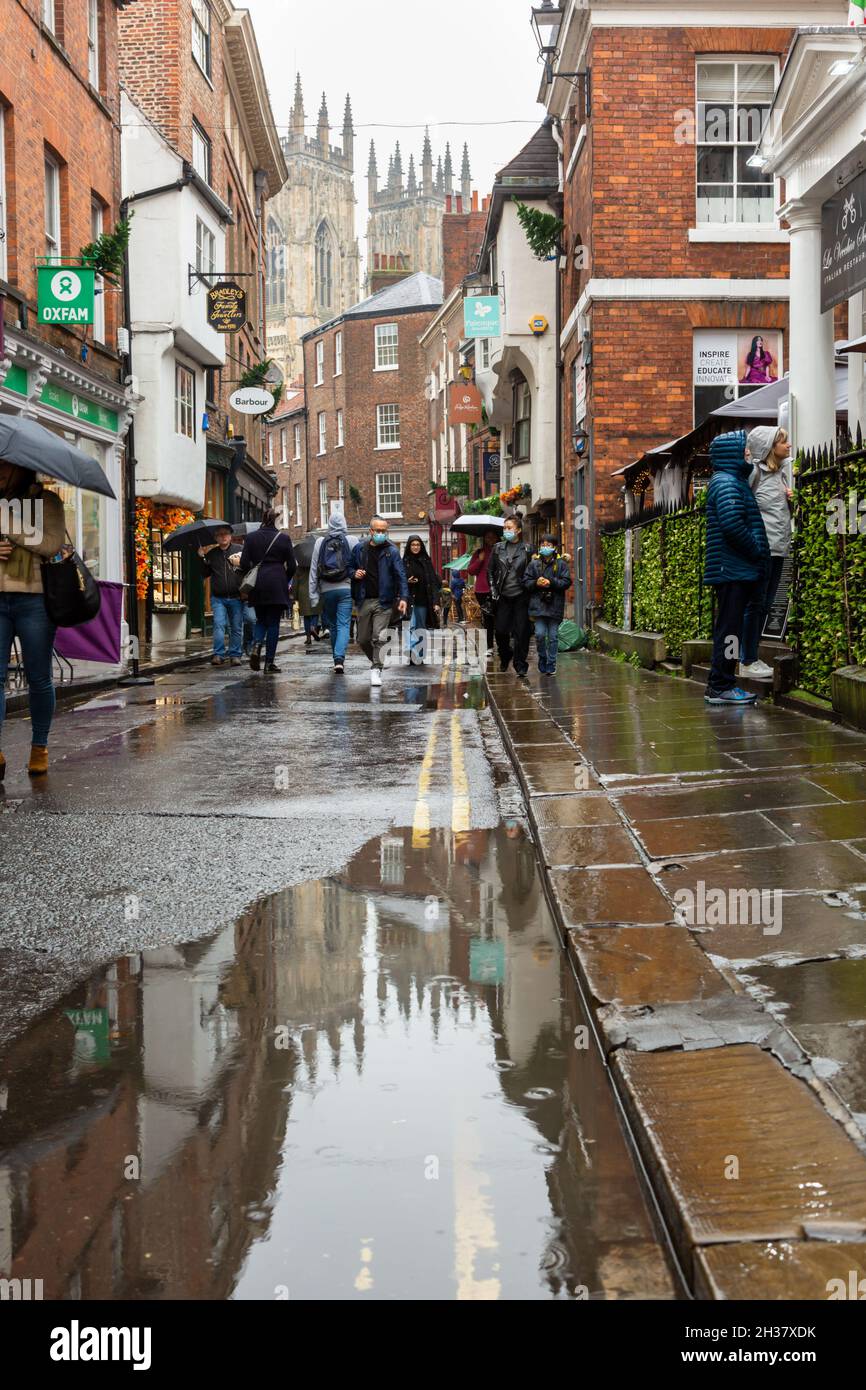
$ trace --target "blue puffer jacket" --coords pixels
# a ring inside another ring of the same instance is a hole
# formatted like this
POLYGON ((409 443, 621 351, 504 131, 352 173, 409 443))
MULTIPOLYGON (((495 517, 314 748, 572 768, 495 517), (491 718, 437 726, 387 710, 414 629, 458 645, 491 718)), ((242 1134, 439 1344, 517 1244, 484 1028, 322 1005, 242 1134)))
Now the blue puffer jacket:
POLYGON ((749 483, 752 466, 745 458, 746 435, 743 430, 717 436, 710 445, 713 473, 707 492, 706 513, 706 556, 704 582, 712 586, 738 581, 754 581, 768 573, 770 561, 769 547, 762 517, 749 483))

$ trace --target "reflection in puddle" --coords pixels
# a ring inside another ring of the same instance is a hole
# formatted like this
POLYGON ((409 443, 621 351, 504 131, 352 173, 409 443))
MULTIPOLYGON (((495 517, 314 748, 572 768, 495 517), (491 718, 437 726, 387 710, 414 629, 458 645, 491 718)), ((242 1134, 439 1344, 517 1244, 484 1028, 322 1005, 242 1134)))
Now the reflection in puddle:
POLYGON ((584 1019, 542 895, 531 844, 501 830, 431 834, 423 853, 412 849, 412 830, 398 830, 366 844, 343 874, 272 896, 210 940, 123 957, 38 1022, 0 1058, 0 1095, 5 1096, 0 1162, 0 1276, 43 1278, 46 1298, 475 1299, 573 1297, 670 1297, 674 1291, 625 1144, 602 1065, 594 1052, 574 1045, 584 1019))

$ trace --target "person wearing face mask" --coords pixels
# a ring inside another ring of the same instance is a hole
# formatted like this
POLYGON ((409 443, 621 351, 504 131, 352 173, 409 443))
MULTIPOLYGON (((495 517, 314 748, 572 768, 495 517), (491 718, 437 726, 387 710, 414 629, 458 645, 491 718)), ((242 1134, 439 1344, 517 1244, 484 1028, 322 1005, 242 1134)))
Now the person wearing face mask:
POLYGON ((370 681, 373 687, 381 687, 383 663, 381 650, 385 633, 392 624, 394 609, 401 619, 407 615, 409 599, 409 588, 405 569, 397 548, 390 540, 388 522, 377 515, 371 519, 368 537, 355 546, 352 553, 353 595, 357 610, 357 641, 371 663, 370 681))
POLYGON ((773 426, 759 426, 749 433, 747 444, 753 466, 749 481, 762 517, 770 549, 770 569, 765 588, 754 596, 747 606, 744 618, 740 654, 739 676, 767 679, 773 676, 772 667, 757 658, 760 638, 775 599, 785 559, 791 552, 793 495, 790 462, 791 448, 787 431, 773 426))
POLYGON ((557 541, 554 533, 546 533, 542 538, 538 553, 527 567, 524 577, 524 586, 529 596, 529 616, 534 624, 540 674, 553 676, 556 671, 559 626, 564 616, 566 593, 572 582, 568 564, 557 552, 557 541))
POLYGON ((475 578, 475 596, 479 606, 485 631, 487 650, 490 654, 493 650, 495 621, 494 606, 490 588, 489 575, 489 567, 494 548, 498 542, 498 534, 492 529, 485 532, 481 547, 477 548, 473 554, 468 567, 468 573, 475 578))
POLYGON ((495 604, 495 637, 500 660, 500 670, 505 672, 513 661, 515 672, 522 677, 528 673, 528 652, 530 636, 529 598, 523 583, 525 573, 533 557, 522 538, 522 524, 517 516, 506 519, 504 524, 502 540, 494 547, 488 568, 488 576, 492 598, 495 604))
POLYGON ((413 534, 409 539, 404 550, 403 561, 411 597, 411 625, 409 643, 410 663, 423 665, 423 641, 421 633, 438 625, 441 608, 440 597, 442 585, 421 537, 413 534))

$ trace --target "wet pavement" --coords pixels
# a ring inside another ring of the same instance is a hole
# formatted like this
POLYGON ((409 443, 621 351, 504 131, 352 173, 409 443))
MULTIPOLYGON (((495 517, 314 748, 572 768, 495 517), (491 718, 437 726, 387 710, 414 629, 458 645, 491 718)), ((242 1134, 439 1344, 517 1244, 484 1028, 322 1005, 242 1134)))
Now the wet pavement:
POLYGON ((58 717, 49 782, 33 787, 21 774, 27 730, 12 720, 4 745, 11 768, 2 801, 4 915, 0 935, 0 1012, 7 1040, 0 1056, 0 1275, 43 1280, 45 1298, 235 1299, 673 1299, 683 1292, 547 901, 519 793, 480 681, 459 670, 389 672, 381 695, 371 692, 361 663, 337 686, 322 657, 296 653, 272 683, 243 672, 175 675, 148 689, 103 694, 58 717))
POLYGON ((589 652, 562 658, 556 679, 491 674, 488 684, 494 709, 524 787, 548 885, 623 1098, 690 1281, 699 1296, 749 1297, 826 1297, 827 1269, 844 1278, 866 1247, 866 736, 766 705, 734 710, 707 708, 697 684, 630 668, 589 652), (831 1253, 814 1258, 810 1241, 825 1240, 831 1253), (718 1254, 718 1242, 732 1242, 739 1253, 718 1254))

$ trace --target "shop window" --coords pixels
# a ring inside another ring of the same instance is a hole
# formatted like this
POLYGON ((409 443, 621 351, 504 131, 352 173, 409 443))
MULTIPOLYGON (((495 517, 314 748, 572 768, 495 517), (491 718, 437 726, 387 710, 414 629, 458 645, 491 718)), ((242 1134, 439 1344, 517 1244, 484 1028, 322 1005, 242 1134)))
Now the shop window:
POLYGON ((376 513, 384 518, 397 517, 402 517, 402 475, 396 472, 376 474, 376 513))
POLYGON ((166 551, 164 547, 169 534, 158 528, 152 528, 151 534, 153 562, 152 578, 154 606, 158 608, 182 608, 186 603, 183 573, 183 552, 175 551, 166 551))
POLYGON ((696 136, 697 152, 697 224, 721 225, 735 223, 750 225, 775 223, 773 175, 747 165, 765 125, 773 98, 777 71, 775 62, 718 60, 710 61, 700 59, 696 68, 697 110, 696 136))
POLYGON ((379 371, 397 369, 399 365, 399 329, 397 324, 376 325, 375 332, 375 370, 379 371))
POLYGON ((377 405, 377 449, 396 449, 400 447, 400 404, 377 405))
POLYGON ((780 379, 784 375, 782 359, 782 334, 776 330, 719 330, 707 329, 694 332, 693 354, 694 422, 696 426, 703 422, 711 412, 780 379))
MULTIPOLYGON (((64 507, 65 527, 76 549, 95 577, 103 580, 107 578, 106 563, 103 546, 106 503, 103 497, 52 481, 50 489, 60 497, 64 507)), ((94 459, 101 467, 105 468, 105 448, 99 442, 63 430, 63 437, 94 459)))
POLYGON ((225 518, 225 478, 220 474, 208 469, 206 479, 205 516, 221 519, 225 518))
POLYGON ((175 429, 178 434, 191 439, 195 439, 195 380, 193 372, 178 362, 176 368, 175 395, 175 429))
POLYGON ((531 440, 531 392, 528 382, 521 380, 514 386, 514 408, 515 412, 513 461, 516 465, 530 460, 531 440))
POLYGON ((209 78, 211 77, 211 14, 208 0, 192 0, 192 53, 196 62, 204 74, 209 78))

